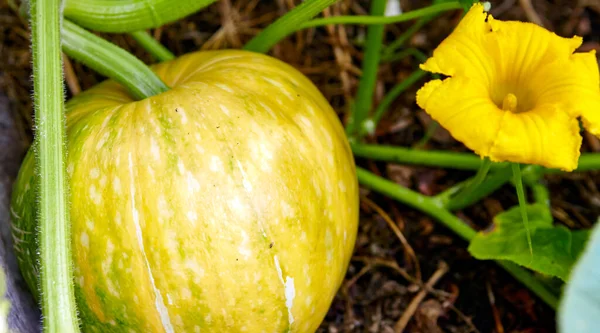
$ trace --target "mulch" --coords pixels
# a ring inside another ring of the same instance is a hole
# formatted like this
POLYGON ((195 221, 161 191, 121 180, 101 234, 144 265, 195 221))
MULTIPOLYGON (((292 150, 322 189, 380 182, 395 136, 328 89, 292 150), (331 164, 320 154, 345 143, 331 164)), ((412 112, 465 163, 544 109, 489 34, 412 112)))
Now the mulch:
MULTIPOLYGON (((512 332, 555 332, 555 312, 492 262, 474 260, 467 251, 467 244, 429 217, 381 195, 362 189, 360 229, 353 258, 345 280, 318 332, 394 332, 394 328, 406 327, 405 332, 425 333, 512 332), (403 243, 398 234, 407 240, 403 243)), ((276 45, 269 53, 295 66, 315 83, 345 122, 351 98, 355 95, 360 74, 366 28, 362 26, 335 26, 298 32, 276 45)), ((200 12, 150 32, 177 55, 200 49, 239 48, 268 24, 300 2, 296 0, 221 0, 200 12)), ((22 157, 23 150, 14 147, 28 147, 32 138, 31 79, 29 37, 27 27, 7 2, 1 2, 0 8, 0 94, 8 98, 9 106, 0 109, 10 122, 0 123, 0 167, 11 165, 3 175, 9 180, 15 175, 15 166, 22 157), (12 153, 2 155, 2 150, 12 146, 12 153)), ((600 49, 600 1, 542 0, 493 0, 492 15, 503 20, 514 19, 536 22, 562 36, 580 35, 585 39, 581 50, 600 49)), ((547 176, 545 180, 550 190, 553 216, 557 222, 572 228, 589 228, 600 214, 600 179, 597 172, 547 176)), ((415 93, 423 80, 405 92, 391 106, 370 142, 409 147, 420 141, 432 125, 431 119, 415 105, 415 93)), ((429 195, 435 194, 472 175, 468 172, 374 162, 358 158, 357 163, 400 184, 429 195)), ((518 202, 513 188, 505 186, 473 206, 458 212, 459 217, 482 230, 488 226, 493 216, 518 202)), ((442 14, 409 39, 407 45, 428 54, 443 40, 460 19, 460 12, 442 14)), ((388 89, 408 76, 418 67, 418 61, 411 57, 381 65, 375 93, 374 105, 380 102, 388 89)), ((104 79, 77 62, 68 62, 73 72, 67 71, 68 93, 89 87, 104 79)), ((439 127, 425 145, 426 149, 469 151, 439 127)), ((368 14, 368 1, 343 0, 326 10, 324 15, 368 14)), ((153 61, 148 54, 126 35, 100 34, 149 63, 153 61)), ((411 22, 386 26, 386 43, 391 42, 410 26, 411 22)), ((600 140, 585 134, 583 151, 600 151, 600 140)), ((429 5, 430 1, 402 0, 402 9, 407 11, 429 5)), ((9 186, 5 185, 0 199, 6 200, 9 186)), ((0 214, 0 224, 8 223, 0 214)))

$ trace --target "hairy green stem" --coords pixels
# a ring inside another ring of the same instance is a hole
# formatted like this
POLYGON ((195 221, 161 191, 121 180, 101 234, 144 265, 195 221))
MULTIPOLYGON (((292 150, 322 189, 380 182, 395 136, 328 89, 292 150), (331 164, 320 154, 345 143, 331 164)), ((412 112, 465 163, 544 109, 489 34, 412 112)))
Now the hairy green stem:
MULTIPOLYGON (((384 161, 406 164, 467 170, 478 170, 484 161, 475 154, 445 151, 434 151, 418 150, 409 148, 393 146, 353 143, 351 147, 355 155, 360 157, 384 161)), ((508 164, 502 163, 495 163, 491 165, 491 170, 501 169, 508 164)))
MULTIPOLYGON (((475 154, 469 153, 433 150, 426 151, 394 146, 378 145, 354 143, 352 149, 355 154, 360 157, 383 161, 408 164, 415 164, 427 166, 451 168, 467 170, 478 170, 482 162, 481 158, 475 154)), ((577 169, 574 171, 581 172, 595 170, 600 170, 600 153, 584 153, 580 157, 577 169)), ((551 169, 547 169, 540 167, 530 168, 528 167, 523 170, 523 177, 530 177, 532 172, 537 174, 552 173, 560 173, 560 170, 551 169)), ((491 170, 502 168, 509 164, 505 163, 493 163, 491 170)))
MULTIPOLYGON (((352 136, 358 132, 362 132, 363 125, 371 110, 373 102, 373 96, 378 75, 378 71, 384 32, 384 25, 373 25, 368 28, 366 42, 362 64, 362 74, 359 83, 356 99, 352 107, 352 112, 347 127, 347 133, 352 136)), ((371 3, 371 9, 370 13, 373 17, 384 15, 388 0, 373 0, 371 3)))
POLYGON ((62 36, 63 38, 63 51, 71 57, 83 63, 94 70, 118 82, 127 88, 133 97, 139 100, 162 93, 169 89, 153 71, 146 65, 134 56, 123 49, 85 30, 68 20, 64 20, 62 36))
POLYGON ((306 22, 295 28, 295 30, 300 30, 315 27, 336 24, 347 24, 370 25, 380 25, 404 22, 427 16, 433 14, 462 8, 459 2, 449 2, 430 6, 420 9, 393 16, 379 16, 363 15, 341 16, 336 16, 314 19, 306 22))
POLYGON ((176 57, 169 50, 145 31, 136 31, 129 34, 146 50, 157 60, 161 62, 166 61, 172 60, 176 57))
POLYGON ((246 44, 243 49, 261 53, 266 53, 271 47, 287 36, 295 31, 299 30, 298 27, 321 12, 325 9, 339 0, 306 0, 270 25, 246 44))
POLYGON ((79 332, 73 283, 67 175, 64 167, 66 157, 65 144, 65 127, 62 62, 60 44, 60 0, 31 0, 30 8, 34 87, 34 109, 37 129, 35 141, 36 161, 39 184, 39 202, 40 282, 44 332, 53 333, 66 333, 79 332))
MULTIPOLYGON (((443 208, 440 202, 434 198, 427 197, 400 186, 390 181, 371 173, 364 169, 357 167, 357 176, 360 183, 364 186, 388 196, 434 217, 440 222, 466 241, 470 241, 476 234, 477 232, 449 211, 443 208)), ((550 291, 528 271, 514 264, 504 261, 497 261, 498 264, 542 299, 542 300, 555 309, 558 303, 558 297, 550 291)))
POLYGON ((85 28, 97 31, 118 33, 131 32, 153 28, 175 21, 198 11, 217 0, 179 0, 175 1, 169 0, 65 0, 64 16, 70 20, 85 28))

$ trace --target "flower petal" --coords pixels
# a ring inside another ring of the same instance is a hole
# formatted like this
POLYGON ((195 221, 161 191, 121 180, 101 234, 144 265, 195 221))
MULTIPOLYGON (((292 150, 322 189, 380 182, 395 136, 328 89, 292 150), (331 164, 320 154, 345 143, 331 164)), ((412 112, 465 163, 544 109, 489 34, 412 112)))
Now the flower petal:
POLYGON ((518 113, 506 112, 495 142, 490 152, 490 159, 497 162, 506 161, 540 165, 550 168, 556 168, 566 171, 572 171, 577 167, 582 139, 580 134, 578 121, 566 112, 550 104, 546 104, 528 112, 518 113))
POLYGON ((547 103, 560 104, 562 108, 574 117, 582 116, 585 128, 595 135, 600 135, 600 82, 598 64, 594 50, 590 52, 573 54, 568 61, 562 62, 557 62, 550 64, 531 77, 531 83, 535 86, 539 87, 540 94, 537 98, 538 103, 543 104, 547 103))
POLYGON ((485 156, 489 155, 489 151, 493 144, 503 117, 506 112, 501 111, 490 99, 486 88, 474 80, 458 77, 442 80, 433 80, 424 85, 417 93, 417 104, 442 126, 448 130, 454 138, 462 142, 468 147, 480 155, 485 156))
POLYGON ((484 36, 489 30, 487 19, 488 14, 485 12, 482 4, 478 3, 473 5, 454 30, 433 52, 433 56, 420 66, 424 70, 449 76, 462 75, 472 78, 483 79, 487 82, 491 82, 491 77, 494 71, 494 66, 487 53, 484 43, 484 36))

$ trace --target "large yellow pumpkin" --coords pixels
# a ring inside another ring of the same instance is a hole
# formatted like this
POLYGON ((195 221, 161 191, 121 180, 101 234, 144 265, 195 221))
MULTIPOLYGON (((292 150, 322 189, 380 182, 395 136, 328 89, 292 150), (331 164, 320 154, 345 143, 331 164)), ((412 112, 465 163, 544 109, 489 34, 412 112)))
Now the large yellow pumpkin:
MULTIPOLYGON (((84 332, 314 332, 322 321, 345 274, 356 237, 358 217, 358 187, 351 151, 338 117, 314 85, 298 71, 274 58, 245 51, 230 50, 192 53, 152 68, 172 90, 140 101, 133 101, 121 85, 107 80, 67 102, 68 163, 76 298, 84 332)), ((12 199, 15 247, 26 280, 37 296, 36 197, 33 151, 25 158, 12 199)))

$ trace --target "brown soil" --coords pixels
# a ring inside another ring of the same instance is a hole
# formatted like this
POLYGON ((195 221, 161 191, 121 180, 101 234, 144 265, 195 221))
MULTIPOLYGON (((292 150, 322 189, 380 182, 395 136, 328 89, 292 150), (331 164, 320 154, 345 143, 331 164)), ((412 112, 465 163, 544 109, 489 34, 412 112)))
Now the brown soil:
MULTIPOLYGON (((360 230, 353 259, 342 287, 319 331, 324 332, 393 332, 398 321, 407 322, 406 332, 449 332, 456 333, 479 332, 555 332, 555 313, 525 288, 493 263, 474 260, 466 250, 467 244, 429 217, 383 196, 364 190, 362 196, 360 230), (407 240, 407 246, 402 243, 386 222, 387 217, 396 225, 407 240), (420 285, 432 279, 431 288, 421 293, 420 285), (411 247, 418 261, 417 266, 411 254, 411 247)), ((338 26, 298 32, 275 46, 270 54, 293 65, 308 76, 321 90, 344 121, 348 111, 348 102, 356 92, 363 54, 362 44, 366 31, 365 26, 338 26)), ((290 0, 263 1, 253 0, 222 0, 195 15, 152 31, 155 37, 177 54, 201 49, 238 48, 264 27, 299 2, 290 0)), ((7 3, 0 2, 0 94, 5 94, 10 100, 10 113, 15 120, 12 125, 14 144, 29 145, 32 136, 31 77, 29 35, 25 24, 7 3)), ((599 1, 541 0, 494 0, 492 12, 496 18, 536 21, 562 36, 580 35, 584 37, 583 50, 600 49, 600 5, 599 1), (527 3, 533 3, 533 9, 527 9, 527 3)), ((554 219, 572 228, 590 227, 600 213, 600 194, 597 173, 575 173, 567 176, 548 176, 546 180, 550 190, 554 219)), ((395 101, 370 142, 410 147, 422 138, 432 122, 415 104, 415 91, 425 81, 421 81, 395 101)), ((359 159, 358 164, 397 182, 426 194, 435 194, 473 174, 467 172, 373 162, 359 159)), ((485 228, 495 214, 517 203, 513 188, 505 186, 479 203, 458 213, 461 218, 479 228, 485 228)), ((446 13, 428 24, 408 41, 408 45, 429 54, 459 21, 460 12, 446 13)), ((410 57, 400 61, 381 65, 375 96, 375 106, 391 86, 400 81, 417 68, 418 62, 410 57)), ((72 62, 73 73, 66 72, 69 96, 80 87, 85 90, 103 78, 80 64, 72 62)), ((325 15, 366 14, 369 1, 343 0, 326 11, 325 15)), ((442 129, 437 129, 425 148, 461 151, 468 151, 442 129)), ((102 35, 149 63, 153 60, 127 35, 102 35)), ((391 42, 411 25, 407 23, 387 26, 386 41, 391 42)), ((583 151, 600 151, 600 141, 586 134, 583 151)), ((428 5, 430 1, 404 0, 401 7, 406 11, 428 5)), ((13 155, 13 160, 21 158, 20 154, 13 155)))

